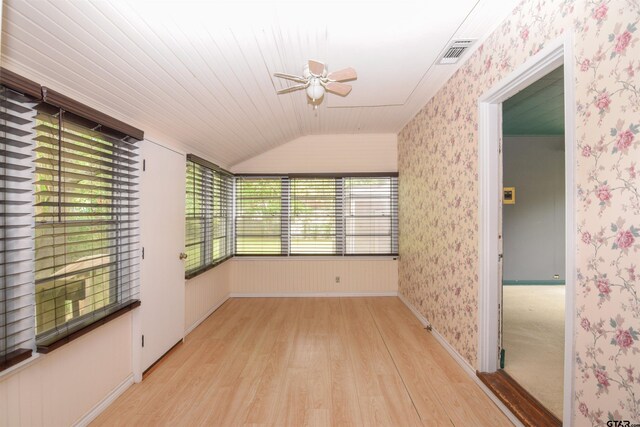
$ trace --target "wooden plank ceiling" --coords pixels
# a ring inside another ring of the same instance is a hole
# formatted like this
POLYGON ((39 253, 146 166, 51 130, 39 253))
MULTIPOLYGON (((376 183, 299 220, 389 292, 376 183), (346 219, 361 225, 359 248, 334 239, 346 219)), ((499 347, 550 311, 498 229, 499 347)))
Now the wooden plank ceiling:
POLYGON ((2 65, 145 130, 151 140, 172 143, 227 167, 301 136, 312 134, 368 133, 397 133, 457 69, 456 65, 433 65, 443 50, 455 38, 481 39, 512 10, 515 0, 462 0, 454 2, 381 0, 377 2, 353 1, 319 3, 308 0, 295 2, 199 1, 134 1, 4 0, 2 27, 2 65), (308 104, 303 91, 282 95, 274 93, 288 83, 271 77, 275 71, 300 74, 306 61, 311 58, 325 62, 331 71, 353 65, 359 73, 350 95, 345 98, 329 94, 316 111, 308 104))
POLYGON ((503 135, 533 136, 542 135, 564 135, 564 81, 563 76, 564 68, 560 67, 532 84, 503 103, 503 135))

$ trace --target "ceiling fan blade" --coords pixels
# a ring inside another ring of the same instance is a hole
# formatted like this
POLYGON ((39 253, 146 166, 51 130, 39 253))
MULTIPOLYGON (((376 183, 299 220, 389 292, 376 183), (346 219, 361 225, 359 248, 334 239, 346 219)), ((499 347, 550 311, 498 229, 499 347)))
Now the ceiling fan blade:
POLYGON ((328 82, 325 87, 327 91, 343 96, 345 96, 349 94, 352 89, 351 85, 346 84, 337 82, 328 82))
POLYGON ((305 83, 307 84, 303 84, 291 86, 277 91, 276 93, 278 94, 282 94, 292 92, 298 90, 307 88, 309 85, 309 83, 305 83))
POLYGON ((336 71, 332 72, 326 77, 330 80, 339 82, 357 79, 357 74, 355 69, 351 67, 336 71))
POLYGON ((306 83, 308 79, 303 78, 303 77, 290 74, 282 73, 274 73, 273 76, 294 81, 300 83, 306 83))
POLYGON ((317 76, 322 76, 325 67, 323 63, 317 61, 311 60, 309 60, 308 63, 309 72, 314 75, 317 76))

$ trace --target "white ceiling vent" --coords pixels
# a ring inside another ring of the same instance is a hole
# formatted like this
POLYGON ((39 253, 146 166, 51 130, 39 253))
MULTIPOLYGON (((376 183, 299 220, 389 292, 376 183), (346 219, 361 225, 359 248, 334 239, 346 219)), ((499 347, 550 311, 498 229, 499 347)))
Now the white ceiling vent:
POLYGON ((468 48, 472 46, 475 41, 474 39, 461 39, 459 40, 454 40, 444 52, 442 56, 439 59, 438 64, 455 64, 468 48))

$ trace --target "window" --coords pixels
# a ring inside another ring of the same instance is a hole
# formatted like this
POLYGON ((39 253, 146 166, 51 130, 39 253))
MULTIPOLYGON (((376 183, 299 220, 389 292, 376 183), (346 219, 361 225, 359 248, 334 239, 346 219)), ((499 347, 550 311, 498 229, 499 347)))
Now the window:
POLYGON ((62 339, 81 329, 138 304, 139 249, 138 238, 138 157, 136 140, 120 132, 88 120, 60 107, 57 101, 67 104, 72 103, 60 95, 54 99, 55 105, 45 102, 38 105, 35 126, 35 243, 35 323, 38 351, 46 352, 58 345, 62 339))
POLYGON ((33 268, 32 177, 33 123, 35 100, 0 85, 0 181, 0 198, 0 259, 1 263, 0 290, 0 370, 1 370, 31 356, 34 341, 33 318, 33 268))
POLYGON ((233 176, 215 165, 190 154, 187 158, 186 220, 186 253, 185 274, 188 279, 232 256, 233 248, 233 176))
POLYGON ((344 179, 345 247, 347 254, 398 254, 397 200, 397 177, 349 177, 344 179))
POLYGON ((334 254, 341 253, 342 243, 342 229, 339 215, 342 201, 341 180, 333 178, 290 178, 290 254, 334 254))
POLYGON ((236 182, 236 255, 278 255, 287 254, 287 238, 286 234, 287 226, 287 187, 285 178, 275 177, 237 177, 236 182))
POLYGON ((139 305, 138 294, 138 175, 137 142, 145 137, 142 131, 7 70, 0 68, 0 254, 0 371, 29 357, 35 347, 38 352, 46 353, 139 305))
POLYGON ((264 177, 242 176, 236 178, 236 255, 398 255, 397 198, 397 175, 367 176, 294 176, 287 177, 264 177))
POLYGON ((0 292, 0 370, 27 358, 35 346, 39 352, 46 353, 138 305, 138 264, 137 185, 138 177, 137 142, 143 138, 143 132, 4 69, 0 69, 0 172, 2 201, 0 211, 0 264, 2 269, 0 292))

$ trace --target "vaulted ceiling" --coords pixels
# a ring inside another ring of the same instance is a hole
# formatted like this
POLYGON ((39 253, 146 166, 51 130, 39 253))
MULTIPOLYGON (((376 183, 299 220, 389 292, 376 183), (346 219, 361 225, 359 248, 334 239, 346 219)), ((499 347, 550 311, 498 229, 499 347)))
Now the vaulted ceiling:
POLYGON ((175 144, 227 167, 303 135, 318 134, 398 132, 454 72, 457 65, 435 65, 436 60, 453 38, 483 39, 513 8, 515 0, 397 1, 237 1, 231 2, 123 0, 105 1, 36 0, 4 0, 2 27, 2 65, 145 130, 150 139, 175 144), (352 66, 359 72, 350 95, 344 98, 329 94, 316 111, 308 104, 304 91, 277 96, 276 91, 289 83, 272 77, 273 72, 300 74, 306 61, 311 58, 325 62, 330 71, 352 66))

